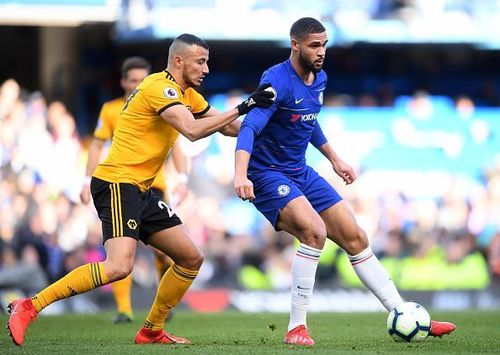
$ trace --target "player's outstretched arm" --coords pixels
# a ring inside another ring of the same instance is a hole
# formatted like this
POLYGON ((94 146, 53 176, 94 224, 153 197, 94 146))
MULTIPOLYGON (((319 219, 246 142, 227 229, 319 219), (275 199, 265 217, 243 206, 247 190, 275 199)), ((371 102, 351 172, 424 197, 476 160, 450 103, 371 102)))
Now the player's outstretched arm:
POLYGON ((191 141, 195 141, 199 139, 203 138, 212 134, 236 119, 239 115, 237 109, 235 108, 215 116, 209 117, 202 119, 196 120, 184 105, 175 105, 170 107, 161 113, 161 117, 169 124, 191 141))
MULTIPOLYGON (((253 94, 246 100, 237 106, 238 112, 242 115, 247 113, 255 107, 260 107, 267 108, 271 106, 275 98, 275 91, 268 89, 272 87, 271 86, 270 82, 259 86, 253 94)), ((235 120, 230 123, 222 128, 219 132, 227 136, 237 137, 241 126, 241 122, 235 120)), ((200 118, 202 118, 214 116, 221 113, 219 111, 213 108, 209 108, 211 109, 200 118)))
POLYGON ((184 105, 173 105, 161 113, 161 117, 191 141, 194 141, 207 136, 221 129, 233 121, 239 116, 247 113, 251 110, 256 107, 268 108, 272 105, 274 96, 272 92, 264 90, 270 85, 263 85, 258 88, 249 98, 244 101, 235 108, 218 115, 199 120, 195 120, 193 116, 184 105))
POLYGON ((235 120, 226 126, 222 128, 219 132, 224 135, 227 136, 233 137, 237 137, 241 126, 241 121, 237 120, 235 120))
MULTIPOLYGON (((226 136, 235 137, 237 137, 240 129, 241 123, 239 120, 235 120, 225 126, 221 129, 222 130, 217 131, 226 136)), ((220 114, 220 111, 212 107, 204 114, 196 117, 197 119, 215 116, 220 114)))

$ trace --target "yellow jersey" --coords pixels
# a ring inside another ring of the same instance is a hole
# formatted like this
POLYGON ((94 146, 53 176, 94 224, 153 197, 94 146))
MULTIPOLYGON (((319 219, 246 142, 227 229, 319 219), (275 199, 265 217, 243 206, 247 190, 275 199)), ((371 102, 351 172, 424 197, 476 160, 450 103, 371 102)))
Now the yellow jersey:
MULTIPOLYGON (((97 125, 94 131, 94 137, 105 141, 113 139, 113 133, 117 125, 120 114, 126 102, 125 98, 121 97, 104 103, 101 109, 99 116, 97 125)), ((151 185, 151 188, 155 188, 165 192, 167 187, 164 169, 161 169, 151 185)))
POLYGON ((168 155, 178 136, 178 131, 163 120, 160 115, 166 109, 174 105, 181 104, 195 115, 201 115, 211 108, 202 95, 191 88, 183 91, 169 72, 165 71, 152 74, 145 78, 139 86, 134 90, 125 103, 113 134, 112 144, 107 158, 99 164, 93 175, 98 178, 110 182, 122 182, 134 184, 142 191, 146 191, 158 175, 168 155))

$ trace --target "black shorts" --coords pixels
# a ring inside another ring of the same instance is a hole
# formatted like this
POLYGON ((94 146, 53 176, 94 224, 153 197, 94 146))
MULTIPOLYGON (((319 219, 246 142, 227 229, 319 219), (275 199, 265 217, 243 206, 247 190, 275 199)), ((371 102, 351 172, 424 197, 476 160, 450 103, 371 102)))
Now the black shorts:
POLYGON ((104 242, 108 239, 115 237, 127 236, 135 239, 139 239, 146 244, 150 235, 161 230, 167 229, 182 224, 181 220, 173 211, 154 191, 150 190, 143 193, 134 185, 127 183, 112 183, 93 177, 90 186, 95 207, 99 217, 102 222, 102 229, 104 242))
POLYGON ((164 191, 158 188, 153 188, 153 187, 149 189, 154 192, 159 198, 167 203, 168 203, 168 198, 165 198, 165 194, 164 191))

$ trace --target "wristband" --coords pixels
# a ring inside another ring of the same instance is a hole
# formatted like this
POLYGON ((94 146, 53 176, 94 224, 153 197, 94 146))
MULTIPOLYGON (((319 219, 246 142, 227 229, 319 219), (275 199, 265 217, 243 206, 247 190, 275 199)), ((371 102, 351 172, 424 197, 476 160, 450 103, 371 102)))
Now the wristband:
POLYGON ((179 174, 178 174, 177 178, 177 182, 179 183, 186 184, 188 181, 188 175, 183 173, 179 174))
POLYGON ((84 182, 82 182, 86 185, 90 185, 90 184, 92 177, 90 176, 85 176, 84 178, 84 182))

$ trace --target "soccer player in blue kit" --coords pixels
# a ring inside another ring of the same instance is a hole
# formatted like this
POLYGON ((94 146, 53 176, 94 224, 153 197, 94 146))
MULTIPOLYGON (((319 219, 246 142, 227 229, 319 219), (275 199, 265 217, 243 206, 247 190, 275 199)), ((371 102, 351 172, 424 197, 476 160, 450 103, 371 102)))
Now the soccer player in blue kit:
MULTIPOLYGON (((314 345, 314 341, 307 332, 306 317, 313 290, 319 257, 327 237, 345 250, 356 273, 365 286, 376 296, 388 311, 404 302, 389 275, 372 251, 366 234, 358 225, 347 204, 332 186, 314 170, 306 164, 305 153, 309 142, 331 162, 333 170, 347 184, 353 183, 356 178, 353 169, 338 156, 328 142, 317 120, 322 105, 324 92, 327 84, 327 75, 322 69, 326 54, 327 34, 323 25, 315 19, 308 17, 297 20, 290 29, 291 54, 289 59, 268 69, 261 78, 261 83, 271 84, 275 95, 274 102, 270 108, 256 108, 247 115, 242 124, 237 140, 234 185, 237 195, 244 200, 250 200, 277 230, 283 230, 297 237, 300 243, 293 260, 292 273, 290 321, 284 343, 310 346, 314 345)), ((437 336, 448 334, 457 327, 452 323, 432 321, 430 335, 437 336)))

